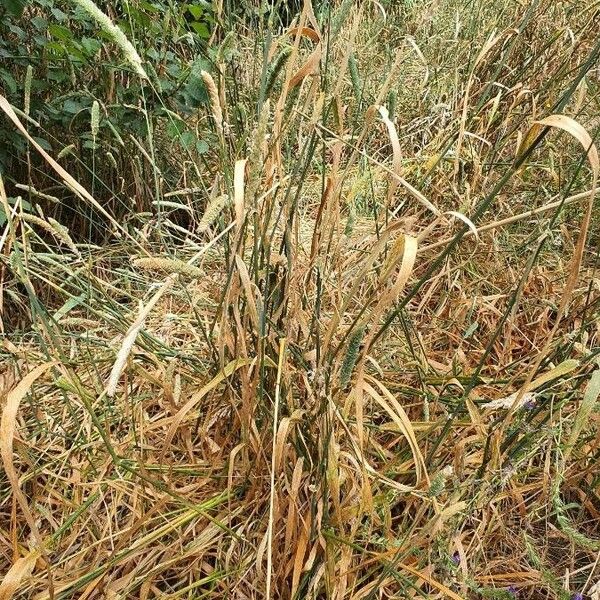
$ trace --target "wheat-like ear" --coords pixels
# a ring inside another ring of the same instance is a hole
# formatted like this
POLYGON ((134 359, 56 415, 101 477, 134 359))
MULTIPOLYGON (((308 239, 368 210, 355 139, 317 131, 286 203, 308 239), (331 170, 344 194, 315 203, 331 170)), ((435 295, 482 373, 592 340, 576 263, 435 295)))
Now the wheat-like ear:
POLYGON ((146 319, 154 307, 167 290, 168 291, 177 279, 177 275, 170 275, 145 306, 141 306, 137 318, 128 330, 123 341, 112 368, 106 388, 106 393, 108 397, 115 396, 117 385, 131 351, 135 343, 137 337, 144 324, 146 319))
POLYGON ((94 99, 91 109, 91 118, 90 125, 91 133, 94 143, 99 132, 100 118, 100 109, 98 101, 94 99))
POLYGON ((69 233, 68 228, 57 221, 51 217, 48 217, 48 221, 50 224, 54 233, 55 237, 61 241, 65 245, 75 254, 79 257, 82 257, 79 251, 69 233))
POLYGON ((29 115, 30 111, 31 88, 32 84, 33 69, 31 65, 28 65, 24 84, 24 106, 23 110, 26 115, 29 115))
POLYGON ((354 0, 343 0, 340 5, 338 9, 332 22, 331 29, 331 36, 336 36, 345 23, 354 4, 354 0))
POLYGON ((50 217, 47 221, 34 215, 24 213, 20 215, 21 219, 29 224, 36 225, 49 233, 56 239, 61 242, 71 250, 76 256, 81 256, 79 251, 69 234, 67 228, 50 217))
POLYGON ((178 259, 172 259, 156 257, 150 257, 148 258, 140 258, 133 261, 134 266, 143 270, 154 271, 170 274, 179 274, 193 278, 201 278, 205 273, 199 268, 178 259))
POLYGON ((349 72, 353 90, 356 100, 360 100, 362 87, 360 79, 356 57, 354 52, 350 52, 348 59, 349 72))
POLYGON ((270 101, 267 99, 262 106, 258 124, 253 134, 250 148, 248 156, 249 171, 246 195, 249 201, 253 201, 260 183, 261 175, 264 165, 265 141, 270 114, 270 101))
POLYGON ((49 233, 54 236, 54 231, 51 225, 43 219, 35 215, 28 214, 23 212, 20 216, 21 220, 22 220, 30 224, 36 225, 42 229, 43 229, 49 233))
POLYGON ((41 192, 32 186, 18 183, 14 185, 16 188, 24 190, 30 194, 49 201, 55 204, 59 204, 60 200, 58 197, 41 192))
POLYGON ((113 154, 109 151, 107 151, 106 154, 106 156, 114 169, 116 170, 114 171, 118 171, 118 165, 116 160, 113 154))
POLYGON ((223 116, 221 104, 220 102, 218 89, 212 76, 205 70, 201 71, 201 76, 206 86, 210 100, 211 108, 216 127, 219 135, 223 136, 223 116))
POLYGON ((346 387, 350 380, 360 352, 360 346, 364 336, 365 330, 364 326, 360 326, 355 329, 350 336, 346 353, 343 360, 340 372, 340 386, 342 389, 346 387))
POLYGON ((76 148, 75 144, 70 144, 66 146, 58 153, 57 158, 59 160, 65 157, 66 155, 75 153, 76 148))
POLYGON ((265 96, 268 97, 278 77, 291 54, 293 49, 293 46, 285 46, 278 54, 272 62, 268 72, 265 92, 265 96))
POLYGON ((112 22, 112 20, 90 0, 73 0, 73 2, 88 13, 98 24, 101 28, 119 47, 122 51, 127 61, 138 75, 144 79, 149 79, 142 65, 142 60, 134 46, 128 39, 120 28, 112 22))
POLYGON ((228 204, 229 198, 228 194, 223 194, 211 201, 208 205, 200 221, 198 228, 198 233, 204 232, 209 228, 221 213, 222 209, 228 204))

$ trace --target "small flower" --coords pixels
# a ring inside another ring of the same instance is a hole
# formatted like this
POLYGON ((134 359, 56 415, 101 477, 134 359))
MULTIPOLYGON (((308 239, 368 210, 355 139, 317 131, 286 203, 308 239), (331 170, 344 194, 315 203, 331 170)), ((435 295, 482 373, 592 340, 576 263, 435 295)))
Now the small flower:
POLYGON ((452 562, 456 565, 458 566, 460 564, 461 560, 460 555, 458 551, 455 551, 451 557, 452 562))
POLYGON ((527 410, 532 410, 536 408, 536 404, 535 400, 529 400, 524 403, 523 408, 527 410))
POLYGON ((578 592, 572 596, 572 600, 583 600, 584 598, 583 594, 579 592, 578 592))
POLYGON ((510 585, 507 589, 507 592, 512 595, 516 597, 517 595, 517 590, 515 586, 514 585, 510 585))

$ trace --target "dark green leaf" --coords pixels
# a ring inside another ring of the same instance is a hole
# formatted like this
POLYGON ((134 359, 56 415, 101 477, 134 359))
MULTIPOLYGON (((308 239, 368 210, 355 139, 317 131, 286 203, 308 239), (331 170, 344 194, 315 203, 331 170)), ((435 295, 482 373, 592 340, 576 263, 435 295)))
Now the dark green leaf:
POLYGON ((189 79, 184 91, 186 99, 186 103, 192 106, 198 106, 205 103, 208 98, 207 91, 203 81, 199 77, 192 75, 189 79))
POLYGON ((12 24, 9 24, 8 27, 10 31, 14 34, 21 40, 25 40, 26 38, 26 34, 24 30, 22 28, 12 24))
POLYGON ((188 4, 187 8, 189 12, 196 21, 200 20, 204 11, 202 7, 200 6, 188 4))
POLYGON ((151 47, 146 50, 146 55, 150 58, 154 60, 159 60, 160 56, 160 54, 156 48, 151 47))
POLYGON ((207 152, 209 150, 209 146, 207 142, 203 140, 198 140, 196 143, 196 149, 199 154, 203 154, 207 152))
POLYGON ((61 22, 65 21, 68 17, 66 13, 65 13, 61 10, 57 8, 52 8, 51 10, 52 14, 57 21, 61 22))
POLYGON ((41 30, 45 30, 47 28, 48 24, 47 20, 42 17, 38 16, 31 18, 30 23, 37 29, 41 31, 41 30))
POLYGON ((210 36, 210 32, 206 23, 202 22, 194 22, 190 25, 198 35, 204 39, 208 39, 210 36))
POLYGON ((102 44, 99 40, 92 38, 86 37, 81 38, 81 45, 89 55, 93 56, 102 48, 102 44))
POLYGON ((85 106, 77 101, 70 99, 66 99, 63 104, 63 111, 70 114, 76 114, 83 110, 84 110, 85 106))
POLYGON ((183 147, 187 149, 191 149, 195 145, 197 141, 197 137, 192 131, 187 131, 182 133, 179 139, 183 147))
POLYGON ((186 125, 183 121, 172 121, 167 124, 166 131, 170 138, 178 138, 185 131, 186 125))
POLYGON ((72 33, 68 28, 61 25, 55 24, 50 24, 48 28, 49 31, 52 36, 63 41, 71 41, 73 37, 72 33))
POLYGON ((0 80, 3 81, 6 87, 11 94, 16 93, 17 89, 17 84, 11 73, 3 69, 0 69, 0 80))
POLYGON ((42 138, 32 136, 35 141, 45 150, 47 151, 51 151, 52 147, 48 141, 42 138))
POLYGON ((4 7, 8 13, 15 17, 21 17, 27 3, 27 0, 0 0, 0 6, 4 6, 4 7))

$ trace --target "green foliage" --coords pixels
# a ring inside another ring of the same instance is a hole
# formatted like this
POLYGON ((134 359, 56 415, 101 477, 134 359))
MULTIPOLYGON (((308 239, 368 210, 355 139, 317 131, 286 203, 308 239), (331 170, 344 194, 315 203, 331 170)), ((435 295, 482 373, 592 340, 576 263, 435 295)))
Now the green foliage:
MULTIPOLYGON (((133 168, 132 138, 143 144, 151 144, 149 136, 155 135, 170 145, 175 144, 191 156, 204 154, 212 143, 176 116, 190 114, 206 103, 207 94, 199 73, 203 70, 211 71, 218 47, 208 50, 206 43, 214 26, 211 3, 200 1, 184 4, 161 1, 117 2, 107 15, 135 45, 150 79, 146 81, 135 74, 112 39, 85 10, 73 3, 56 0, 4 1, 0 8, 4 15, 0 21, 0 89, 15 108, 25 110, 32 120, 28 125, 31 133, 41 146, 56 155, 69 146, 74 147, 72 152, 64 153, 61 163, 86 187, 99 180, 110 182, 117 176, 115 165, 130 172, 133 168), (90 123, 93 106, 97 118, 92 129, 90 123), (88 168, 94 153, 93 173, 88 168)), ((7 178, 7 184, 26 181, 41 189, 47 184, 47 176, 35 170, 29 174, 27 155, 29 148, 22 135, 5 119, 0 121, 0 135, 5 142, 0 148, 0 170, 7 178)), ((95 195, 108 202, 114 197, 111 189, 96 185, 95 195)), ((179 177, 167 165, 161 169, 166 177, 179 177)))
POLYGON ((27 0, 0 0, 0 8, 10 15, 16 17, 20 17, 24 11, 27 0))

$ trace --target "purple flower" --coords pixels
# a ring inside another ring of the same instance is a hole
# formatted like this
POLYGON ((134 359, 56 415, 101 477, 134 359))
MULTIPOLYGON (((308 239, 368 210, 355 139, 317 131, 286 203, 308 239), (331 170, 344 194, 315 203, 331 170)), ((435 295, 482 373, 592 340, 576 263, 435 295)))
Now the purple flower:
POLYGON ((516 597, 517 595, 517 589, 514 585, 510 585, 507 589, 507 592, 512 595, 516 597))
POLYGON ((572 600, 583 600, 583 594, 579 592, 578 592, 572 596, 572 600))
POLYGON ((459 565, 461 561, 459 552, 457 551, 455 551, 452 556, 451 559, 454 564, 458 566, 459 565))
POLYGON ((526 410, 532 410, 536 408, 536 404, 535 400, 529 400, 525 402, 523 406, 526 410))

